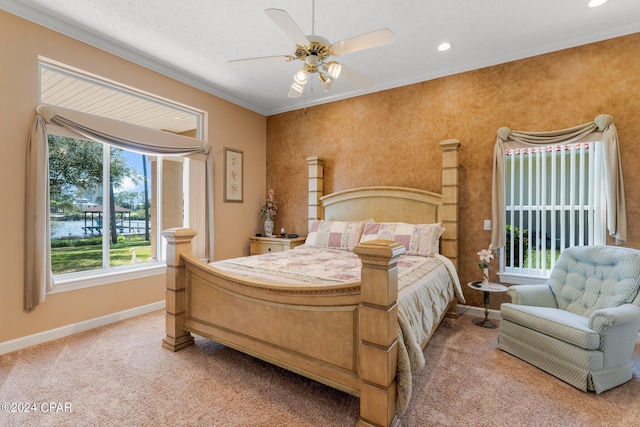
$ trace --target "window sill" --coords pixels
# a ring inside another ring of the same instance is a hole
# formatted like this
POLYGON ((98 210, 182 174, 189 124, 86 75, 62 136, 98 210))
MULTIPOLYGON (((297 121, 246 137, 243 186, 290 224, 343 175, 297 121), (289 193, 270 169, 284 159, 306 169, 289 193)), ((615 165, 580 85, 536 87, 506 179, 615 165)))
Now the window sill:
POLYGON ((148 263, 150 265, 130 267, 124 267, 111 270, 107 272, 102 271, 98 272, 87 272, 73 273, 58 275, 54 277, 54 288, 46 294, 49 295, 104 285, 154 276, 164 275, 166 271, 166 264, 162 263, 148 263))
POLYGON ((522 274, 504 273, 498 273, 501 283, 518 284, 529 284, 542 285, 546 283, 549 277, 540 276, 520 275, 522 274))

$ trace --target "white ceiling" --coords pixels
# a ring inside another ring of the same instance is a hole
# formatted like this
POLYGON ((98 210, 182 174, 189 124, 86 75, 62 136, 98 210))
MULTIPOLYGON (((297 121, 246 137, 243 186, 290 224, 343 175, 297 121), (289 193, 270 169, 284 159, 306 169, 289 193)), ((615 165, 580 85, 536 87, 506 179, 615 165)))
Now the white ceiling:
POLYGON ((0 0, 0 8, 120 56, 265 115, 269 115, 418 82, 640 31, 640 0, 611 0, 599 8, 588 8, 585 0, 317 0, 311 0, 0 0), (328 94, 321 91, 316 78, 312 88, 308 83, 304 96, 294 99, 286 97, 294 72, 302 65, 299 61, 258 65, 230 66, 228 60, 275 55, 293 55, 294 44, 263 11, 269 8, 285 9, 305 34, 314 33, 334 42, 386 27, 395 33, 395 43, 338 57, 340 62, 374 79, 376 85, 366 92, 339 80, 328 94), (454 47, 448 52, 438 52, 435 48, 443 41, 453 42, 454 47))

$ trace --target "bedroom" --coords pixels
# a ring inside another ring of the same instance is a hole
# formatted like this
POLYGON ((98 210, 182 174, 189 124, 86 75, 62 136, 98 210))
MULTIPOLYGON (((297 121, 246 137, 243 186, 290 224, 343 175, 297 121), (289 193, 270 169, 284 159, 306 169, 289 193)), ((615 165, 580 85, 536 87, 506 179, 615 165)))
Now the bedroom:
MULTIPOLYGON (((462 283, 476 279, 475 253, 489 243, 489 233, 482 229, 483 220, 490 217, 490 177, 493 145, 497 128, 507 125, 515 129, 559 129, 590 121, 599 113, 612 114, 618 127, 626 185, 628 218, 637 218, 640 207, 640 183, 632 173, 640 162, 640 151, 635 143, 640 130, 640 104, 636 93, 640 83, 640 34, 627 36, 332 103, 265 117, 2 11, 0 21, 4 40, 19 34, 18 40, 2 46, 3 63, 12 65, 2 67, 3 149, 0 171, 3 183, 3 199, 11 201, 10 208, 2 211, 2 280, 0 303, 0 344, 164 301, 164 284, 152 277, 48 296, 47 302, 30 314, 22 310, 24 199, 25 154, 27 139, 37 101, 37 55, 44 55, 112 79, 208 111, 209 140, 213 144, 217 159, 221 159, 223 147, 234 141, 234 147, 245 152, 245 204, 222 203, 222 167, 216 170, 216 223, 225 225, 216 234, 216 258, 249 254, 248 237, 259 231, 258 211, 267 185, 272 185, 283 203, 275 224, 295 233, 306 226, 306 156, 319 155, 330 165, 324 186, 333 190, 370 184, 405 185, 432 191, 440 186, 440 164, 429 159, 439 159, 438 142, 452 137, 460 140, 461 187, 459 272, 462 283)), ((640 233, 631 225, 627 246, 640 249, 640 233)), ((481 306, 481 297, 465 289, 469 305, 481 306)), ((497 308, 500 299, 494 299, 491 308, 497 308)))

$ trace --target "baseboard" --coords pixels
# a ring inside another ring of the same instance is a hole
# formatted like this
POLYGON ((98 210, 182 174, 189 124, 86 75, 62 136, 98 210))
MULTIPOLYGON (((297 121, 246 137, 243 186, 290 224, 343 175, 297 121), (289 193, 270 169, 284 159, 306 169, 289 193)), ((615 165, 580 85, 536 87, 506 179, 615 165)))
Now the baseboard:
POLYGON ((147 313, 165 308, 165 300, 130 309, 106 315, 69 325, 31 335, 0 343, 0 355, 19 350, 34 345, 39 344, 85 331, 147 313))
MULTIPOLYGON (((458 305, 458 309, 459 315, 468 314, 475 317, 484 317, 484 308, 480 307, 463 305, 458 305)), ((490 309, 488 315, 489 319, 500 320, 500 310, 494 310, 490 309)), ((640 332, 635 342, 640 344, 640 332)))

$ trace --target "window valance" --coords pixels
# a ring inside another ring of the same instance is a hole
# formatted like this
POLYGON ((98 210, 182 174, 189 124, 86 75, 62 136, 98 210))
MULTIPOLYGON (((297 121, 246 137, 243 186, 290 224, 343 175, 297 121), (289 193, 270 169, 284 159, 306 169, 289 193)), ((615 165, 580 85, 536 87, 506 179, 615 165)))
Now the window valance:
POLYGON ((585 140, 602 140, 604 147, 604 170, 607 212, 607 228, 610 236, 614 237, 617 243, 626 243, 627 233, 626 208, 625 202, 623 180, 616 128, 611 115, 602 114, 596 117, 594 121, 570 128, 556 131, 540 132, 513 131, 507 127, 498 128, 496 142, 494 148, 493 180, 492 185, 492 218, 493 222, 491 244, 494 249, 504 247, 506 239, 505 190, 504 175, 506 150, 513 148, 549 145, 567 144, 585 140))

